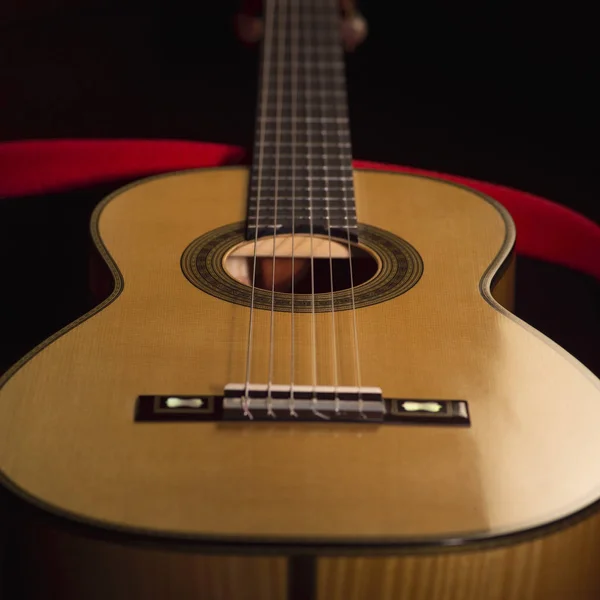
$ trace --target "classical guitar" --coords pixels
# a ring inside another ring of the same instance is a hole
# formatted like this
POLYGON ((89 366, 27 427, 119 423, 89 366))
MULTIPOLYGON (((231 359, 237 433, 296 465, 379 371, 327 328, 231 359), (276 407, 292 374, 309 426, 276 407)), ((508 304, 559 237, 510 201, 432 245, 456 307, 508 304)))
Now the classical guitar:
POLYGON ((261 65, 253 162, 249 169, 238 167, 187 171, 147 179, 121 189, 97 205, 90 232, 112 276, 112 293, 95 308, 24 356, 0 381, 0 472, 18 507, 18 541, 12 549, 29 574, 22 581, 24 598, 74 600, 164 598, 295 600, 590 600, 600 598, 600 382, 571 356, 511 313, 515 232, 510 216, 497 202, 467 188, 426 177, 352 169, 340 23, 347 18, 335 0, 268 0, 264 5, 261 65))

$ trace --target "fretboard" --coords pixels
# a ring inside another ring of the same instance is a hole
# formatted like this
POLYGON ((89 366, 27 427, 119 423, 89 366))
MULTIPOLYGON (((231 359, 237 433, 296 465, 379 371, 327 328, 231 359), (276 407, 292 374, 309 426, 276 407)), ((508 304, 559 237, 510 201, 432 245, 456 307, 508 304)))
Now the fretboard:
POLYGON ((276 232, 328 233, 356 238, 356 217, 351 159, 352 155, 348 119, 343 49, 340 40, 339 0, 265 0, 265 27, 253 157, 248 204, 247 238, 255 238, 257 226, 259 234, 276 232))

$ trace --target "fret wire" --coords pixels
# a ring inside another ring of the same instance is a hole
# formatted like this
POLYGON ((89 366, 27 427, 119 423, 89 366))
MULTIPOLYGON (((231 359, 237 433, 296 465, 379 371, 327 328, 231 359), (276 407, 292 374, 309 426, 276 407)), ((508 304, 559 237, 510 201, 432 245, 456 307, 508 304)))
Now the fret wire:
MULTIPOLYGON (((337 207, 325 206, 315 206, 311 208, 311 206, 297 206, 295 210, 304 212, 313 210, 318 211, 333 212, 346 211, 347 209, 342 205, 337 207)), ((278 211, 288 212, 294 209, 290 206, 281 205, 283 206, 280 209, 278 206, 278 211)), ((256 211, 256 207, 250 207, 249 209, 251 212, 256 211)), ((268 200, 274 197, 267 196, 262 198, 268 200)), ((275 211, 272 209, 264 209, 272 213, 275 211)))
MULTIPOLYGON (((312 25, 313 32, 317 34, 314 45, 317 47, 325 45, 333 49, 334 39, 335 39, 332 35, 330 30, 323 27, 316 27, 312 25)), ((273 42, 277 44, 279 40, 279 36, 275 35, 273 37, 273 42)), ((306 49, 305 48, 300 52, 300 56, 306 49)))
MULTIPOLYGON (((319 234, 319 229, 327 229, 347 231, 348 230, 353 231, 358 229, 357 224, 352 224, 340 223, 322 219, 313 221, 315 232, 319 234)), ((268 230, 274 228, 279 229, 283 228, 287 229, 291 227, 290 223, 283 221, 278 221, 275 227, 273 225, 273 221, 266 223, 248 223, 247 225, 249 229, 268 230)), ((311 221, 309 220, 296 220, 295 232, 297 233, 299 229, 309 230, 311 221)))
POLYGON ((260 123, 295 123, 348 123, 348 119, 345 117, 325 117, 321 118, 317 117, 270 117, 258 117, 257 121, 260 123))
MULTIPOLYGON (((350 181, 353 179, 350 177, 341 176, 331 177, 324 177, 319 176, 311 178, 317 181, 350 181)), ((278 177, 272 177, 268 176, 263 178, 270 181, 274 181, 275 179, 279 179, 283 181, 296 181, 296 178, 286 176, 278 177)))
MULTIPOLYGON (((349 152, 344 152, 343 155, 335 155, 327 153, 311 152, 310 150, 319 148, 310 148, 304 147, 307 152, 301 153, 295 153, 295 154, 284 152, 277 153, 280 159, 291 159, 295 158, 305 160, 336 160, 341 161, 341 164, 350 166, 349 160, 351 160, 351 156, 349 152)), ((265 157, 268 159, 275 159, 275 152, 269 148, 265 150, 265 157)))
MULTIPOLYGON (((322 114, 324 119, 341 119, 338 121, 331 120, 319 123, 320 118, 314 112, 308 115, 301 115, 295 118, 296 130, 303 136, 315 136, 322 133, 325 133, 330 136, 334 135, 338 136, 343 135, 350 138, 350 133, 348 129, 348 119, 346 115, 342 115, 342 117, 334 117, 330 116, 333 111, 322 114)), ((293 131, 294 122, 291 117, 284 115, 280 116, 279 121, 275 121, 266 110, 265 118, 257 123, 255 129, 270 135, 275 135, 277 128, 283 130, 288 137, 293 131)))
MULTIPOLYGON (((292 92, 284 91, 280 93, 281 100, 290 100, 294 97, 302 99, 303 98, 312 99, 326 97, 331 100, 334 99, 346 99, 346 94, 340 91, 332 90, 323 90, 306 89, 300 90, 297 95, 292 94, 292 92)), ((272 103, 276 104, 278 101, 276 97, 267 95, 267 103, 272 103)), ((261 106, 264 101, 261 97, 261 106)))
MULTIPOLYGON (((327 220, 328 226, 334 229, 358 229, 358 224, 356 223, 339 222, 332 220, 327 220)), ((272 220, 267 223, 258 223, 255 221, 248 221, 248 227, 264 229, 273 227, 273 222, 272 220)), ((295 221, 296 225, 303 226, 309 225, 312 219, 297 219, 295 221)), ((289 224, 285 222, 278 222, 277 227, 289 226, 289 224)), ((326 222, 326 219, 322 220, 326 222)))
MULTIPOLYGON (((348 221, 343 221, 332 218, 327 220, 332 228, 354 229, 358 228, 358 223, 354 217, 348 221)), ((266 228, 273 225, 273 218, 267 222, 258 222, 250 217, 249 216, 247 224, 250 227, 266 228)), ((298 217, 293 221, 298 225, 303 226, 311 222, 311 217, 298 217)), ((292 221, 280 220, 278 218, 278 225, 290 225, 292 221)), ((322 220, 326 220, 323 216, 322 220)))
MULTIPOLYGON (((296 130, 305 137, 308 136, 316 136, 317 134, 324 133, 331 136, 334 135, 338 136, 343 135, 350 138, 350 133, 344 125, 340 123, 335 124, 331 123, 322 127, 318 126, 316 122, 304 122, 301 128, 296 127, 296 130)), ((265 123, 263 122, 258 124, 256 129, 267 134, 272 136, 276 134, 274 123, 265 123)), ((292 132, 292 126, 283 126, 284 133, 289 137, 292 132)), ((279 122, 279 127, 281 130, 283 122, 279 122)))
MULTIPOLYGON (((295 116, 300 118, 318 115, 330 116, 333 108, 344 112, 339 116, 347 116, 345 108, 346 96, 341 96, 336 100, 330 97, 322 97, 328 102, 325 106, 318 108, 307 106, 305 102, 302 102, 302 107, 296 111, 295 116)), ((269 111, 269 114, 264 115, 273 119, 274 114, 270 114, 276 108, 276 104, 272 95, 269 97, 261 98, 258 103, 258 107, 265 111, 269 111)), ((291 118, 291 95, 290 99, 281 107, 283 116, 291 118)), ((307 96, 302 96, 299 99, 304 101, 308 100, 307 96)), ((298 95, 297 94, 292 97, 298 99, 298 95)))
MULTIPOLYGON (((320 15, 310 14, 303 16, 304 24, 309 25, 313 31, 319 30, 323 32, 330 33, 331 25, 336 24, 333 20, 326 18, 331 16, 330 14, 325 12, 320 15), (324 25, 324 24, 328 25, 327 29, 324 27, 320 29, 319 25, 324 25)), ((277 32, 272 32, 273 39, 276 39, 278 34, 277 32)))
MULTIPOLYGON (((324 178, 317 181, 310 182, 306 181, 299 181, 289 177, 285 182, 294 182, 295 188, 303 197, 307 197, 310 191, 320 195, 331 195, 336 200, 341 200, 345 199, 347 195, 351 195, 352 191, 345 185, 346 181, 343 179, 330 181, 330 184, 324 185, 320 182, 327 183, 324 178)), ((251 186, 251 195, 256 195, 260 192, 262 196, 274 196, 274 185, 263 185, 259 191, 258 186, 251 186)), ((281 185, 282 193, 288 196, 291 192, 291 185, 281 185)), ((273 181, 271 177, 268 181, 273 181)), ((320 201, 317 197, 316 201, 320 201)))
MULTIPOLYGON (((345 65, 343 60, 322 60, 306 59, 301 61, 303 70, 305 71, 299 79, 299 80, 306 84, 306 72, 312 72, 317 69, 324 69, 339 77, 341 79, 345 72, 345 65)), ((286 65, 286 62, 279 62, 275 59, 265 72, 266 73, 279 73, 283 74, 285 79, 292 76, 287 65, 284 69, 283 66, 280 71, 277 70, 278 65, 286 65)))
MULTIPOLYGON (((323 148, 334 148, 339 151, 342 148, 350 148, 350 144, 351 140, 349 136, 344 135, 344 141, 337 143, 332 140, 336 137, 332 132, 328 137, 328 141, 319 142, 315 139, 317 135, 317 131, 303 132, 301 136, 298 133, 299 140, 292 142, 290 135, 286 133, 280 141, 279 147, 283 150, 287 151, 293 148, 301 148, 305 151, 307 155, 312 154, 316 156, 323 155, 323 148)), ((273 146, 276 142, 272 135, 265 132, 263 142, 266 150, 273 150, 273 146)))
MULTIPOLYGON (((326 40, 324 43, 313 45, 310 47, 306 47, 299 53, 298 58, 301 63, 307 62, 314 63, 325 62, 327 59, 327 64, 332 66, 343 65, 343 58, 330 40, 326 40)), ((274 64, 283 63, 287 69, 291 68, 290 62, 291 52, 288 48, 285 54, 283 61, 274 56, 271 68, 274 64)))
MULTIPOLYGON (((316 127, 316 123, 307 123, 305 128, 300 133, 305 136, 316 136, 319 134, 325 134, 331 136, 338 136, 343 135, 349 137, 349 132, 347 132, 345 128, 339 127, 330 127, 326 128, 320 127, 316 127)), ((267 125, 268 126, 262 126, 257 129, 264 130, 265 134, 276 135, 276 131, 272 131, 274 129, 267 125)), ((279 127, 280 131, 288 135, 292 133, 292 127, 279 127)))
MULTIPOLYGON (((308 207, 310 203, 309 200, 309 196, 307 190, 303 190, 302 195, 297 197, 298 206, 304 206, 308 207)), ((337 197, 332 199, 332 205, 340 206, 344 206, 346 198, 344 197, 337 197)), ((282 206, 291 206, 291 199, 289 194, 282 194, 282 206)), ((322 199, 317 199, 314 205, 322 209, 325 205, 325 198, 326 194, 325 191, 322 195, 322 199)), ((267 199, 273 199, 275 195, 273 192, 269 192, 260 197, 267 199)), ((316 190, 314 193, 320 195, 321 190, 316 190)), ((271 208, 265 208, 265 210, 271 210, 271 208)), ((262 205, 261 210, 262 212, 262 205)))
POLYGON ((327 103, 323 109, 319 110, 312 108, 296 111, 295 115, 291 115, 291 108, 285 105, 276 117, 274 104, 271 100, 264 102, 260 102, 258 107, 264 110, 264 117, 257 123, 261 126, 268 126, 267 123, 272 123, 275 118, 291 122, 293 118, 298 122, 305 122, 307 126, 312 122, 314 123, 313 119, 325 118, 330 119, 341 119, 338 121, 330 121, 330 123, 337 123, 338 128, 345 120, 347 125, 349 120, 347 112, 341 108, 341 102, 333 101, 332 99, 324 98, 327 103))
MULTIPOLYGON (((334 215, 330 217, 326 215, 320 215, 316 218, 312 215, 297 215, 295 219, 293 220, 282 215, 278 220, 278 222, 291 224, 293 222, 301 225, 310 221, 314 218, 315 222, 326 219, 331 223, 335 223, 335 226, 346 227, 352 227, 358 225, 357 219, 355 215, 351 215, 347 218, 334 215)), ((271 213, 270 218, 264 219, 262 217, 257 220, 254 216, 248 214, 247 221, 249 225, 257 225, 267 226, 274 222, 273 216, 271 213)))
MULTIPOLYGON (((322 116, 328 118, 334 118, 334 115, 348 119, 348 113, 339 107, 341 103, 328 102, 327 106, 321 110, 318 111, 313 108, 297 111, 295 117, 300 120, 305 119, 318 118, 322 116), (336 109, 336 104, 338 105, 337 110, 336 109)), ((264 118, 268 118, 271 119, 276 118, 277 113, 273 104, 269 101, 265 102, 260 102, 259 107, 264 113, 264 118)), ((291 109, 286 106, 284 106, 279 114, 281 119, 292 119, 291 109)), ((262 126, 262 122, 258 124, 262 126)))
MULTIPOLYGON (((351 167, 334 165, 330 168, 324 168, 318 165, 300 164, 298 161, 285 167, 285 171, 281 173, 284 178, 290 176, 296 185, 302 185, 303 180, 307 182, 307 188, 309 180, 306 173, 308 169, 320 171, 314 176, 319 177, 329 174, 333 177, 351 178, 354 172, 351 167), (298 172, 295 176, 291 177, 290 171, 295 168, 298 172)), ((260 172, 266 177, 273 178, 275 169, 275 166, 266 168, 260 172)), ((258 180, 258 174, 252 176, 251 181, 251 186, 260 183, 258 180)), ((330 187, 335 190, 335 185, 330 187)), ((322 190, 324 186, 319 186, 322 190)))
MULTIPOLYGON (((354 174, 351 166, 332 163, 328 165, 319 164, 314 160, 303 161, 299 160, 294 161, 290 160, 288 164, 284 159, 280 163, 280 168, 288 172, 295 168, 299 171, 298 176, 294 179, 298 181, 305 178, 307 169, 314 169, 319 171, 318 175, 323 175, 330 173, 334 176, 345 176, 350 177, 354 174)), ((267 162, 262 166, 266 166, 260 173, 268 174, 273 172, 276 167, 267 162)), ((256 178, 252 176, 252 183, 256 183, 256 178)))
MULTIPOLYGON (((304 142, 297 142, 293 144, 289 142, 280 145, 284 148, 281 154, 290 155, 293 148, 300 149, 296 156, 303 161, 310 160, 314 162, 322 161, 330 156, 335 160, 344 159, 346 165, 350 166, 347 159, 351 159, 347 150, 348 146, 343 146, 332 141, 324 142, 320 144, 313 140, 308 140, 304 142), (327 152, 322 150, 328 147, 332 147, 344 153, 343 156, 331 155, 327 152)), ((270 160, 274 160, 276 150, 271 144, 276 143, 266 138, 265 143, 265 152, 270 160)), ((349 138, 344 144, 350 144, 349 138)), ((259 149, 255 147, 255 152, 259 149)))
MULTIPOLYGON (((346 138, 346 140, 350 139, 350 135, 345 130, 333 128, 314 128, 309 125, 300 131, 296 130, 301 139, 311 143, 316 149, 321 145, 317 138, 320 135, 329 138, 339 138, 341 136, 346 138)), ((282 143, 292 143, 292 139, 293 127, 280 128, 282 143)), ((265 143, 275 143, 275 141, 268 138, 276 136, 276 132, 269 127, 263 127, 258 130, 263 131, 266 137, 265 143)), ((329 139, 327 141, 332 141, 329 139)))
MULTIPOLYGON (((345 195, 348 191, 346 188, 332 189, 319 188, 313 185, 313 189, 316 193, 331 197, 334 202, 343 202, 347 199, 345 195)), ((260 196, 268 199, 274 197, 274 186, 265 186, 260 190, 266 192, 260 196)), ((305 195, 298 196, 298 201, 301 202, 307 201, 308 196, 306 188, 300 191, 305 195)), ((287 201, 285 196, 291 195, 292 190, 289 187, 281 190, 284 196, 283 201, 287 201)), ((315 202, 322 202, 318 198, 315 202)), ((297 185, 294 189, 299 189, 297 185)))
MULTIPOLYGON (((348 114, 340 110, 336 111, 331 104, 327 109, 319 112, 312 110, 298 113, 296 117, 299 131, 311 131, 317 126, 316 122, 312 122, 311 119, 317 119, 322 116, 326 118, 335 118, 336 114, 344 118, 347 122, 329 123, 324 124, 324 128, 329 131, 335 129, 347 132, 348 128, 348 114)), ((260 130, 272 131, 274 127, 274 122, 263 121, 256 123, 256 128, 260 130)), ((264 119, 271 119, 275 118, 275 111, 273 106, 264 106, 264 119)), ((291 121, 292 117, 288 110, 284 110, 280 112, 280 117, 284 121, 291 121)))
MULTIPOLYGON (((331 69, 332 73, 328 74, 329 81, 329 85, 335 85, 341 87, 346 85, 346 78, 341 70, 335 69, 331 69)), ((291 89, 291 84, 292 74, 287 72, 284 69, 283 76, 283 86, 291 89)), ((275 93, 277 88, 273 83, 264 87, 266 93, 275 93)), ((331 65, 322 66, 315 62, 314 67, 315 72, 325 69, 329 70, 331 65)), ((299 82, 300 89, 309 89, 307 82, 302 79, 299 82)))
POLYGON ((286 156, 279 156, 271 152, 267 154, 267 160, 263 163, 267 169, 273 169, 276 165, 276 161, 281 159, 284 164, 280 165, 284 168, 291 168, 292 165, 302 168, 312 167, 323 170, 344 169, 350 172, 352 168, 348 161, 348 156, 344 156, 343 160, 339 157, 334 156, 330 159, 327 153, 317 152, 311 152, 309 151, 295 157, 295 160, 291 158, 287 159, 286 156), (286 159, 290 163, 286 165, 286 159), (329 162, 330 160, 336 162, 329 162))
MULTIPOLYGON (((296 178, 287 178, 291 181, 294 181, 295 187, 314 188, 323 192, 332 191, 341 191, 341 187, 337 180, 331 180, 331 185, 321 185, 314 181, 312 182, 307 179, 300 181, 296 178)), ((251 188, 260 184, 258 175, 253 175, 251 181, 251 188)), ((343 177, 339 181, 347 181, 351 176, 343 177)), ((291 186, 281 186, 282 190, 286 189, 289 191, 291 186)), ((263 186, 262 189, 266 190, 273 186, 263 186)))
MULTIPOLYGON (((313 221, 315 229, 318 233, 319 228, 325 229, 330 228, 333 230, 340 230, 344 231, 349 230, 357 230, 358 228, 357 224, 352 224, 333 222, 323 218, 318 220, 313 221)), ((273 229, 273 220, 268 223, 248 223, 246 227, 254 229, 258 228, 258 230, 273 229)), ((309 220, 297 220, 295 228, 296 233, 300 229, 309 229, 311 221, 309 220)), ((277 223, 276 229, 285 228, 291 228, 290 223, 282 221, 277 223)))
MULTIPOLYGON (((348 142, 337 143, 329 142, 325 142, 318 145, 318 148, 350 148, 351 144, 348 142)), ((280 144, 283 145, 306 148, 307 144, 305 143, 298 143, 292 144, 290 141, 285 144, 280 144)))
POLYGON ((293 118, 296 123, 301 123, 307 131, 311 132, 316 129, 320 130, 322 128, 317 126, 319 118, 330 119, 325 128, 327 130, 348 132, 348 127, 349 121, 348 114, 342 111, 334 109, 333 102, 326 110, 318 111, 312 110, 298 113, 293 117, 285 111, 280 111, 278 117, 275 116, 275 111, 273 106, 266 106, 262 103, 258 106, 264 109, 264 117, 259 121, 257 121, 257 128, 264 129, 274 132, 273 124, 277 123, 276 119, 279 119, 279 123, 292 123, 293 118), (335 114, 339 115, 336 118, 335 114))
MULTIPOLYGON (((303 72, 299 78, 299 83, 303 85, 308 86, 310 78, 311 87, 314 85, 311 78, 307 77, 308 74, 312 75, 318 70, 326 71, 333 77, 337 79, 336 83, 341 85, 345 80, 345 64, 343 60, 325 60, 305 58, 301 59, 303 72)), ((272 64, 265 70, 265 74, 278 75, 279 79, 286 83, 291 82, 291 71, 289 66, 284 62, 274 60, 272 64)), ((272 80, 265 90, 274 87, 272 80)), ((334 83, 331 80, 328 84, 334 83)))
MULTIPOLYGON (((308 195, 303 193, 304 194, 296 198, 298 208, 302 210, 310 208, 310 199, 308 195)), ((347 199, 338 197, 331 199, 330 204, 335 210, 343 208, 347 199)), ((291 197, 286 194, 282 194, 282 203, 283 210, 288 210, 291 206, 291 197)), ((317 210, 326 209, 326 203, 324 199, 325 193, 323 199, 313 203, 317 210)), ((274 193, 268 193, 260 197, 262 201, 263 197, 267 202, 274 199, 274 193)), ((256 210, 256 206, 250 205, 248 209, 256 210)), ((263 210, 273 210, 269 207, 263 210)), ((264 209, 261 205, 261 211, 264 209)))
POLYGON ((330 46, 328 45, 319 47, 315 45, 316 46, 303 48, 300 54, 300 58, 307 57, 317 57, 318 59, 327 58, 334 58, 340 56, 338 49, 334 46, 330 46))
MULTIPOLYGON (((319 155, 311 156, 307 155, 303 157, 295 157, 295 159, 288 159, 284 157, 280 157, 280 166, 287 169, 296 168, 305 169, 313 167, 322 171, 344 173, 349 176, 353 173, 352 166, 345 160, 341 161, 333 157, 331 158, 325 155, 319 155)), ((269 168, 275 168, 270 166, 272 161, 269 158, 264 164, 269 168)))
MULTIPOLYGON (((252 232, 252 235, 254 235, 256 230, 260 231, 263 230, 270 230, 276 228, 278 229, 287 227, 287 224, 277 223, 274 228, 273 224, 264 225, 256 224, 248 224, 247 228, 252 232)), ((329 225, 332 229, 347 230, 352 230, 350 231, 358 230, 358 225, 350 225, 350 226, 338 224, 329 225)), ((310 223, 307 221, 305 222, 298 223, 298 225, 308 227, 310 223)), ((327 227, 323 227, 324 229, 327 227)))
POLYGON ((300 173, 307 171, 308 169, 313 170, 317 170, 326 172, 331 171, 335 171, 341 175, 346 173, 346 176, 350 177, 352 173, 352 168, 349 166, 337 166, 333 165, 331 166, 319 164, 313 164, 309 160, 307 165, 299 165, 295 163, 291 166, 271 165, 263 166, 262 173, 277 172, 284 174, 284 175, 294 169, 300 170, 299 177, 303 177, 300 173))
MULTIPOLYGON (((311 210, 310 202, 308 197, 303 196, 298 199, 297 210, 305 212, 311 210)), ((338 211, 345 210, 344 208, 345 204, 343 200, 337 199, 329 204, 331 211, 338 211)), ((291 198, 286 197, 282 199, 282 211, 292 211, 291 198)), ((319 203, 318 205, 314 205, 314 211, 325 211, 329 210, 326 205, 319 203)), ((271 200, 275 197, 271 195, 267 195, 263 197, 266 201, 271 200)), ((257 210, 257 208, 253 206, 249 206, 248 210, 251 212, 257 210)), ((272 213, 274 209, 266 208, 264 210, 272 213)), ((263 208, 261 205, 260 211, 263 212, 263 208)))

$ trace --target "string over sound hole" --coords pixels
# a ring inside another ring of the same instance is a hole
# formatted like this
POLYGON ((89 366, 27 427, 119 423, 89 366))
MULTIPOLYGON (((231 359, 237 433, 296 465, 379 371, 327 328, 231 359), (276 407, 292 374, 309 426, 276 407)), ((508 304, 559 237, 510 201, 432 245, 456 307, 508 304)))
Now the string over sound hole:
POLYGON ((272 237, 261 238, 255 246, 255 241, 245 242, 234 249, 225 260, 225 269, 240 283, 267 291, 271 291, 274 287, 276 292, 304 294, 321 294, 331 292, 333 287, 333 292, 346 290, 351 287, 351 281, 355 287, 367 282, 377 274, 379 267, 378 261, 367 251, 351 243, 349 253, 347 241, 333 240, 316 236, 294 236, 293 245, 291 235, 275 237, 275 251, 272 237), (254 277, 254 268, 256 264, 256 273, 254 277))
MULTIPOLYGON (((247 227, 244 222, 228 224, 210 231, 191 241, 181 257, 182 273, 192 285, 216 298, 242 306, 286 312, 292 311, 292 294, 276 291, 274 304, 269 281, 265 286, 263 276, 259 287, 251 288, 252 262, 247 261, 254 256, 254 240, 246 239, 247 227)), ((343 278, 334 273, 335 301, 335 310, 340 311, 369 306, 390 300, 408 291, 417 284, 423 272, 423 262, 417 250, 408 242, 389 232, 367 224, 358 224, 360 247, 351 244, 353 263, 354 289, 343 289, 343 278), (358 272, 363 270, 357 263, 357 256, 367 253, 371 267, 365 276, 358 272)), ((298 276, 294 280, 293 310, 298 313, 327 312, 332 310, 331 293, 301 293, 295 288, 301 285, 298 276)), ((296 234, 295 259, 310 258, 310 238, 303 234, 296 234), (300 240, 304 240, 304 251, 298 247, 300 240)), ((257 258, 273 258, 273 237, 258 239, 257 258)), ((332 238, 332 256, 347 260, 348 244, 347 239, 332 238)), ((322 256, 313 242, 314 255, 319 263, 321 257, 328 258, 323 269, 328 274, 329 243, 327 237, 319 238, 315 236, 312 240, 320 240, 322 256)), ((276 235, 276 247, 285 241, 285 235, 276 235)), ((282 257, 278 250, 276 264, 282 257)), ((325 289, 330 288, 325 277, 325 289)))

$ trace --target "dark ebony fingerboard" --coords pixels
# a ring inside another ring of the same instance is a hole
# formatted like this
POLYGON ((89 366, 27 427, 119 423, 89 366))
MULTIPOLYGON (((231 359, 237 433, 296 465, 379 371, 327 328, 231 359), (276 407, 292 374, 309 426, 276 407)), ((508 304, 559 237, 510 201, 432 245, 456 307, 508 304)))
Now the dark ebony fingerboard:
POLYGON ((339 0, 265 0, 265 28, 255 138, 248 205, 247 236, 253 240, 258 225, 259 235, 264 233, 305 232, 326 233, 330 230, 335 235, 356 239, 356 219, 346 92, 344 58, 340 37, 339 0))

